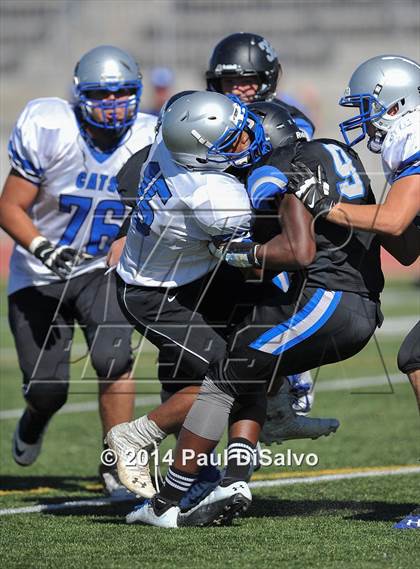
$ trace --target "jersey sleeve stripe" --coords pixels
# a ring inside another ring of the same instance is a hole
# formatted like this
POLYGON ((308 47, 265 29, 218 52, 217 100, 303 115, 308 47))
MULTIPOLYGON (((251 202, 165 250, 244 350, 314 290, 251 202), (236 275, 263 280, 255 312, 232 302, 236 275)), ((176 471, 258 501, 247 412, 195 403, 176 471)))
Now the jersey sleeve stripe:
POLYGON ((420 151, 417 151, 416 153, 408 158, 402 162, 397 170, 393 176, 393 182, 408 176, 420 174, 420 151))
POLYGON ((38 182, 44 173, 42 168, 36 168, 29 160, 24 158, 20 156, 13 144, 10 140, 8 147, 9 154, 10 160, 12 164, 16 169, 29 177, 35 178, 38 182))
POLYGON ((416 165, 414 165, 408 168, 402 172, 398 174, 398 173, 394 176, 393 181, 394 182, 400 179, 410 176, 415 175, 419 175, 420 173, 420 164, 416 165))

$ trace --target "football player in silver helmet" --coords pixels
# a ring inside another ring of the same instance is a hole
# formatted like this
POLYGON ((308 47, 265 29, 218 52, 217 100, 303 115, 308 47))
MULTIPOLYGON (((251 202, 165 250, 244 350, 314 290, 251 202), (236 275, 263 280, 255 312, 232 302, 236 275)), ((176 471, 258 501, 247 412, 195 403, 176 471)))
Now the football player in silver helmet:
MULTIPOLYGON (((91 362, 99 380, 99 404, 103 431, 132 416, 134 397, 131 374, 131 329, 116 303, 108 303, 108 296, 115 286, 115 275, 106 275, 106 254, 120 227, 126 209, 116 191, 116 176, 121 167, 134 152, 153 141, 156 119, 139 111, 142 82, 138 65, 131 55, 114 46, 105 45, 94 48, 82 56, 74 71, 74 100, 70 102, 57 97, 39 98, 29 102, 19 117, 9 140, 10 169, 1 198, 0 225, 16 242, 11 260, 9 284, 9 316, 23 377, 26 408, 14 433, 13 456, 18 465, 29 466, 35 462, 41 451, 42 440, 50 420, 65 403, 68 395, 70 368, 70 346, 73 338, 75 321, 81 325, 88 345, 91 362)), ((112 493, 122 489, 114 471, 101 466, 101 477, 107 490, 112 493)))
MULTIPOLYGON (((359 109, 357 115, 341 123, 340 127, 347 144, 353 146, 368 136, 368 147, 373 152, 381 154, 385 176, 391 187, 384 202, 379 205, 357 205, 340 203, 332 199, 327 186, 313 172, 297 167, 296 173, 290 180, 289 188, 315 216, 325 217, 329 222, 382 234, 382 243, 402 264, 411 265, 420 255, 419 217, 420 197, 420 65, 407 57, 396 55, 379 55, 360 64, 352 75, 344 96, 340 100, 340 105, 359 109), (361 133, 351 141, 348 133, 356 129, 361 129, 361 133)), ((420 323, 418 323, 405 339, 398 356, 399 369, 409 375, 420 410, 420 323)), ((342 171, 343 180, 351 186, 354 182, 350 172, 342 171)))

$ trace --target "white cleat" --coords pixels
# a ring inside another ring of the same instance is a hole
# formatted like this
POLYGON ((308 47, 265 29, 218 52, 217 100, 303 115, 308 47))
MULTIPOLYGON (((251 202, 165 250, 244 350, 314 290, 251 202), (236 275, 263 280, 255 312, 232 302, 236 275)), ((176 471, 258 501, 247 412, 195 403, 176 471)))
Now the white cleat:
POLYGON ((36 443, 32 444, 28 444, 21 439, 19 435, 20 420, 17 425, 13 436, 12 447, 12 454, 15 462, 21 466, 29 466, 33 464, 36 460, 40 454, 44 435, 46 428, 46 426, 43 431, 39 437, 36 443))
POLYGON ((117 460, 116 465, 119 479, 124 486, 131 492, 138 496, 149 498, 153 497, 156 491, 153 485, 150 473, 147 451, 152 441, 147 445, 142 444, 141 438, 133 423, 126 422, 115 426, 108 432, 105 441, 111 450, 115 453, 117 460))
POLYGON ((160 515, 158 516, 155 512, 152 504, 150 500, 145 500, 143 503, 135 507, 135 509, 126 516, 126 522, 129 524, 138 523, 165 528, 178 528, 178 523, 177 523, 180 510, 178 506, 173 506, 160 515))
POLYGON ((178 526, 198 526, 219 525, 227 525, 237 516, 246 511, 252 502, 252 496, 248 484, 244 481, 236 481, 225 487, 221 486, 216 487, 209 495, 196 506, 185 512, 180 513, 178 519, 178 526))
POLYGON ((267 417, 260 436, 260 441, 266 444, 279 443, 288 440, 309 438, 314 439, 336 432, 340 425, 339 420, 332 418, 312 418, 299 415, 292 409, 289 390, 289 383, 284 381, 277 394, 273 397, 268 397, 267 417))

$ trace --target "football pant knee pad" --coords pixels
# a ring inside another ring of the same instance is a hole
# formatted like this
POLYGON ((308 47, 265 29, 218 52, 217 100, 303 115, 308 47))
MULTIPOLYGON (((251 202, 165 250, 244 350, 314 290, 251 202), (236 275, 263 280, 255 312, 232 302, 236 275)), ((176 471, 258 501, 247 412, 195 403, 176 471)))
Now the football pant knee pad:
POLYGON ((24 397, 28 404, 36 411, 43 414, 47 414, 51 415, 58 411, 66 402, 68 393, 68 383, 64 382, 45 379, 41 380, 31 380, 24 388, 24 397))

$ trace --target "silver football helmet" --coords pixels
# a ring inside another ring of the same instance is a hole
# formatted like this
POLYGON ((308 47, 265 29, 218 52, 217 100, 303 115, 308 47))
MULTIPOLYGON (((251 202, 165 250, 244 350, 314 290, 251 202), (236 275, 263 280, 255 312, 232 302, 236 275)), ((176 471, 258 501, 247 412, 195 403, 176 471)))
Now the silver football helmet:
POLYGON ((226 96, 218 93, 196 91, 178 98, 166 109, 162 119, 162 134, 164 142, 175 162, 192 170, 224 170, 231 165, 239 167, 248 166, 256 161, 271 149, 270 143, 266 141, 260 119, 248 110, 247 106, 234 96, 226 96), (232 152, 232 146, 237 142, 243 131, 247 132, 250 138, 249 147, 239 152, 232 152))
POLYGON ((339 104, 348 107, 358 107, 359 115, 340 123, 340 129, 347 144, 354 145, 363 139, 368 133, 368 124, 373 125, 376 129, 375 134, 369 133, 368 147, 375 152, 380 152, 383 139, 395 121, 405 114, 415 109, 420 103, 420 66, 414 61, 406 57, 394 55, 382 55, 371 58, 360 65, 354 72, 346 89, 344 97, 340 99, 339 104), (361 127, 362 133, 351 142, 348 136, 347 132, 361 127))
POLYGON ((76 104, 80 109, 84 120, 96 127, 113 130, 118 129, 124 129, 134 123, 138 111, 142 88, 141 75, 137 63, 131 55, 116 47, 108 45, 104 45, 95 48, 86 53, 76 65, 74 75, 74 91, 76 104), (93 112, 96 108, 100 112, 93 112), (109 96, 115 94, 114 98, 109 96))

